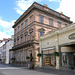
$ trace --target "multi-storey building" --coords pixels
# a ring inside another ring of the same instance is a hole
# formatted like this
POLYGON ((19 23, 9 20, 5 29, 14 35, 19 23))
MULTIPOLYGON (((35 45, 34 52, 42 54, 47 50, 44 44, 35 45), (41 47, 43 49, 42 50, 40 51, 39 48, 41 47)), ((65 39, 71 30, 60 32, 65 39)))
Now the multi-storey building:
POLYGON ((13 37, 12 35, 11 39, 9 38, 5 41, 4 41, 1 43, 0 44, 1 45, 0 48, 0 56, 2 60, 2 63, 9 64, 9 50, 12 49, 14 41, 13 37))
POLYGON ((47 33, 53 30, 60 29, 58 28, 65 27, 67 25, 72 23, 70 20, 70 18, 66 16, 61 13, 59 13, 47 7, 49 6, 45 5, 41 5, 35 2, 17 19, 13 26, 14 30, 14 48, 13 46, 12 50, 14 54, 14 57, 17 59, 15 60, 17 64, 20 63, 20 64, 24 64, 26 60, 26 56, 30 56, 32 53, 32 55, 34 58, 35 64, 38 64, 39 58, 38 60, 37 54, 39 51, 39 42, 37 41, 40 36, 42 36, 42 35, 47 33))

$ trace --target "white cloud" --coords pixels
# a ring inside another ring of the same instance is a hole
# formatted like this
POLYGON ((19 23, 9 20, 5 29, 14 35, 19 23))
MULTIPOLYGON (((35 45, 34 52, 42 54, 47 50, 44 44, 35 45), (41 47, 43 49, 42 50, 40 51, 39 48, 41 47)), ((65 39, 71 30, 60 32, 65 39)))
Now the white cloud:
POLYGON ((2 20, 1 18, 0 21, 0 39, 7 38, 8 37, 9 39, 10 35, 13 35, 10 33, 13 33, 13 30, 12 25, 14 25, 14 22, 15 20, 10 21, 10 22, 2 20))
POLYGON ((0 40, 3 40, 3 38, 10 38, 11 36, 6 34, 5 32, 1 32, 0 30, 0 40))
POLYGON ((55 2, 60 2, 62 0, 49 0, 50 2, 54 1, 55 2))
POLYGON ((60 12, 61 11, 66 15, 70 17, 72 21, 74 21, 75 23, 75 0, 62 0, 60 3, 60 5, 58 9, 56 10, 60 12))
POLYGON ((33 5, 31 4, 35 1, 40 2, 38 1, 43 1, 41 0, 18 0, 17 2, 16 0, 17 6, 17 8, 15 8, 17 13, 21 14, 31 5, 33 5))

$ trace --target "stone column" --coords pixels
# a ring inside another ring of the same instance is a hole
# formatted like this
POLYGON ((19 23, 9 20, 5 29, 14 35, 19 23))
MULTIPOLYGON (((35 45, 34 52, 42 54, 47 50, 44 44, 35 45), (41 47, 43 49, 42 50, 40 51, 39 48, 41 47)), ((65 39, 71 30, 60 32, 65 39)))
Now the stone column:
MULTIPOLYGON (((42 38, 39 45, 40 45, 40 52, 42 55, 42 38)), ((39 67, 42 67, 42 57, 40 57, 40 63, 39 67)))

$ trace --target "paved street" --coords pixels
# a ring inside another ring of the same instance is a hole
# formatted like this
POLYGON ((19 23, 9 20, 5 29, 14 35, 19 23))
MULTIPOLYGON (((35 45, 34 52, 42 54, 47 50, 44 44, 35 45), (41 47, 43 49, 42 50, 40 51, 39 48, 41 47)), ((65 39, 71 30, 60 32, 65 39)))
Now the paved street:
POLYGON ((67 71, 61 70, 49 69, 43 68, 45 69, 41 68, 35 68, 34 70, 30 70, 25 67, 21 66, 10 65, 6 65, 0 64, 0 75, 75 75, 75 71, 70 71, 72 70, 67 71))

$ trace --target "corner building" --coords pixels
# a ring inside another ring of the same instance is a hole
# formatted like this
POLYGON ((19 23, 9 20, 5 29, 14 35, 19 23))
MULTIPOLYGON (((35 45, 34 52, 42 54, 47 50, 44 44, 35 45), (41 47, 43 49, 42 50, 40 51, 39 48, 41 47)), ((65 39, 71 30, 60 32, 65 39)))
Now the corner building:
POLYGON ((38 59, 37 54, 39 51, 39 42, 37 41, 41 35, 42 36, 44 34, 45 34, 53 30, 55 30, 66 26, 67 25, 72 23, 70 20, 70 18, 66 16, 61 13, 59 13, 47 7, 47 5, 41 5, 35 2, 17 19, 13 26, 14 30, 14 47, 12 49, 13 53, 13 57, 14 57, 16 58, 15 63, 18 64, 26 64, 27 60, 26 61, 26 56, 30 56, 31 53, 34 58, 35 65, 38 65, 39 63, 39 57, 38 59))

